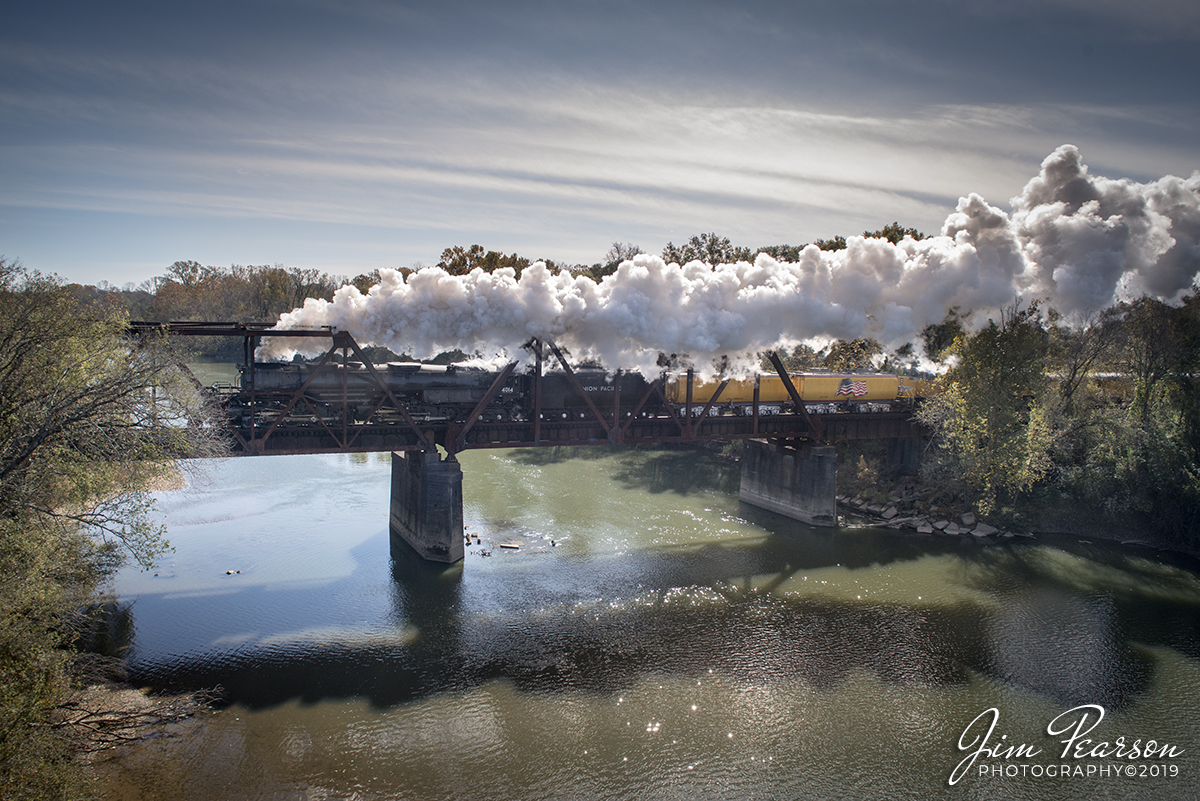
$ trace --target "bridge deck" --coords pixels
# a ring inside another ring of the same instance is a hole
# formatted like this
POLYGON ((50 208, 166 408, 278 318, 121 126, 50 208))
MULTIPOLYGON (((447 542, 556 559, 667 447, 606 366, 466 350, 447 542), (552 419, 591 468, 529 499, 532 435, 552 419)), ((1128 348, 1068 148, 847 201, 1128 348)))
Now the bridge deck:
MULTIPOLYGON (((680 420, 668 417, 636 419, 621 428, 607 430, 596 421, 541 422, 539 431, 528 421, 474 424, 456 448, 456 436, 461 430, 461 423, 441 421, 416 423, 429 439, 453 452, 471 448, 507 448, 579 445, 671 443, 760 438, 810 438, 807 423, 796 414, 780 414, 753 418, 749 416, 717 416, 695 421, 690 429, 680 420)), ((253 432, 246 426, 234 426, 236 455, 403 451, 423 449, 423 444, 411 427, 403 424, 348 425, 345 440, 341 432, 312 421, 295 420, 280 424, 264 438, 265 426, 253 432)), ((914 421, 910 412, 820 414, 824 442, 921 436, 925 431, 914 421)))

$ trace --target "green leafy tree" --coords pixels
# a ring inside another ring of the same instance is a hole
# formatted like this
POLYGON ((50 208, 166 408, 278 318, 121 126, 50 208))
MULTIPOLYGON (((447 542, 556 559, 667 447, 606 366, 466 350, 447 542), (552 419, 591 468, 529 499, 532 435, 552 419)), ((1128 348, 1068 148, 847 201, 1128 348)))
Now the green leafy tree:
POLYGON ((478 268, 490 273, 505 266, 514 269, 518 276, 531 263, 529 259, 522 257, 515 253, 507 255, 497 251, 485 251, 482 246, 476 244, 466 248, 459 246, 454 246, 444 249, 440 260, 437 265, 452 275, 465 275, 478 268))
POLYGON ((371 288, 381 283, 382 279, 381 273, 379 269, 374 269, 368 273, 356 275, 350 282, 364 295, 368 294, 371 288))
MULTIPOLYGON (((225 446, 204 396, 177 371, 177 359, 161 338, 133 344, 125 336, 125 317, 113 304, 84 302, 62 283, 0 258, 0 484, 0 798, 63 798, 71 788, 70 751, 50 718, 69 692, 71 655, 65 648, 75 635, 72 622, 98 576, 124 553, 147 566, 168 547, 161 527, 150 515, 149 492, 175 456, 220 454, 225 446)), ((180 274, 190 281, 195 272, 189 268, 180 274)))
POLYGON ((302 305, 307 298, 331 299, 334 291, 345 282, 312 268, 289 268, 277 264, 273 266, 236 266, 219 274, 220 286, 215 286, 209 304, 225 316, 216 319, 234 319, 271 320, 302 305))
POLYGON ((939 380, 939 393, 925 402, 918 415, 935 430, 945 458, 946 476, 959 476, 982 513, 991 514, 1029 490, 1049 472, 1056 433, 1053 403, 1047 403, 1047 380, 1045 368, 1048 352, 1048 338, 1036 303, 1024 308, 1015 305, 1003 311, 1000 322, 992 321, 978 333, 959 336, 949 350, 957 362, 939 380))
MULTIPOLYGON (((780 358, 788 372, 801 372, 823 366, 823 356, 808 345, 802 343, 794 346, 790 352, 780 352, 780 358)), ((769 374, 774 373, 775 369, 766 353, 760 355, 760 370, 769 374)))
POLYGON ((820 249, 824 251, 837 251, 846 249, 847 243, 845 236, 837 235, 829 239, 818 239, 813 243, 820 249))
POLYGON ((1191 293, 1184 297, 1176 318, 1176 331, 1181 343, 1177 359, 1178 367, 1173 376, 1174 388, 1189 457, 1192 464, 1200 464, 1200 287, 1193 285, 1191 293))
POLYGON ((1148 430, 1153 406, 1159 393, 1168 387, 1172 376, 1179 375, 1189 356, 1187 348, 1191 340, 1186 331, 1181 310, 1154 298, 1143 297, 1130 303, 1122 303, 1108 313, 1109 321, 1119 321, 1115 337, 1116 360, 1123 371, 1135 379, 1133 407, 1144 428, 1148 430))
POLYGON ((1111 324, 1111 313, 1104 316, 1083 321, 1078 325, 1067 325, 1055 310, 1049 309, 1047 313, 1047 331, 1049 335, 1048 367, 1057 377, 1058 392, 1062 400, 1065 412, 1070 416, 1075 410, 1077 401, 1082 401, 1087 382, 1105 362, 1111 360, 1118 326, 1111 324))
POLYGON ((927 358, 935 362, 943 362, 950 353, 950 349, 958 339, 964 335, 964 323, 970 318, 970 312, 961 315, 956 307, 949 310, 941 323, 927 325, 921 332, 921 337, 924 352, 927 358))
MULTIPOLYGON (((1067 340, 1068 356, 1085 361, 1092 351, 1100 351, 1090 363, 1128 379, 1133 387, 1128 393, 1083 392, 1088 383, 1079 379, 1069 409, 1070 435, 1058 450, 1056 467, 1061 491, 1085 508, 1102 510, 1114 519, 1133 519, 1189 548, 1195 548, 1200 529, 1200 399, 1197 377, 1200 326, 1194 293, 1176 307, 1145 296, 1104 310, 1092 325, 1067 340)), ((1065 383, 1073 377, 1068 365, 1055 367, 1065 383)))
POLYGON ((884 351, 881 346, 875 339, 861 338, 853 340, 835 340, 828 348, 823 360, 826 368, 835 372, 846 372, 872 369, 874 365, 874 357, 884 351))
POLYGON ((887 355, 879 369, 885 372, 892 372, 914 374, 918 372, 918 364, 919 360, 913 342, 903 344, 887 355))
POLYGON ((114 538, 146 566, 162 546, 159 531, 144 516, 145 487, 160 475, 166 461, 179 457, 223 452, 221 429, 205 396, 177 369, 178 358, 161 338, 131 344, 125 336, 125 318, 107 307, 82 307, 57 280, 28 272, 13 263, 0 262, 0 384, 5 390, 0 396, 0 515, 13 520, 29 515, 84 524, 103 538, 114 538))
POLYGON ((752 260, 753 256, 749 248, 733 246, 728 238, 720 236, 714 232, 695 235, 684 245, 678 246, 669 241, 661 254, 664 261, 681 265, 697 260, 710 265, 752 260))
POLYGON ((776 245, 765 246, 758 248, 758 252, 765 253, 778 261, 795 263, 800 259, 800 253, 805 249, 806 245, 795 246, 791 245, 782 244, 776 245))
POLYGON ((864 231, 863 236, 867 238, 880 238, 885 239, 893 244, 897 244, 905 238, 906 236, 918 241, 924 239, 926 236, 914 228, 901 226, 898 222, 893 222, 876 231, 864 231))
POLYGON ((166 271, 164 276, 165 280, 174 282, 188 289, 193 289, 201 286, 219 277, 220 273, 219 269, 210 266, 206 266, 194 261, 175 261, 166 271))

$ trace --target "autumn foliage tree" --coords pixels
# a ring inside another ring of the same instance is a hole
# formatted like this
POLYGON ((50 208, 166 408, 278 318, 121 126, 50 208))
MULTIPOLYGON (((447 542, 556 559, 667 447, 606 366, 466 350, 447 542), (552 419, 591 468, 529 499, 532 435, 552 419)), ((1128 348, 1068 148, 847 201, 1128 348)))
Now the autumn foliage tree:
POLYGON ((976 334, 958 336, 948 350, 956 362, 938 381, 938 393, 923 404, 920 419, 935 431, 948 468, 942 477, 962 479, 983 514, 992 514, 1040 481, 1050 471, 1053 433, 1048 421, 1046 364, 1049 343, 1036 303, 1023 308, 1015 304, 1002 311, 1000 322, 992 320, 976 334))
POLYGON ((520 256, 516 253, 506 255, 501 252, 488 250, 477 244, 473 244, 469 247, 453 246, 443 250, 440 261, 436 265, 452 275, 465 275, 478 268, 490 273, 504 267, 512 268, 518 276, 531 263, 529 259, 520 256))

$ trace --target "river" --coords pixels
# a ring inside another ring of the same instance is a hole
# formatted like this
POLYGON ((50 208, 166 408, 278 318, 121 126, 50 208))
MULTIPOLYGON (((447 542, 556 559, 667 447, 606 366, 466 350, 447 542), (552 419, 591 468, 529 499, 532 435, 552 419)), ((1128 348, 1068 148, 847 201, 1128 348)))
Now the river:
POLYGON ((693 452, 597 449, 462 453, 466 524, 474 539, 463 562, 446 570, 390 551, 387 524, 390 460, 387 454, 243 458, 206 462, 187 488, 158 496, 175 550, 154 573, 125 569, 114 582, 133 680, 140 685, 171 691, 221 685, 231 705, 118 756, 100 768, 106 797, 116 799, 973 799, 1194 798, 1200 796, 1200 569, 1193 560, 1079 538, 980 542, 875 529, 819 530, 738 503, 736 467, 693 452), (1105 717, 1082 739, 1126 745, 1123 755, 1061 755, 1070 734, 1048 735, 1100 707, 1105 717), (991 708, 998 720, 988 746, 1027 745, 1026 753, 975 756, 991 708), (1131 760, 1132 742, 1153 739, 1176 755, 1131 760))

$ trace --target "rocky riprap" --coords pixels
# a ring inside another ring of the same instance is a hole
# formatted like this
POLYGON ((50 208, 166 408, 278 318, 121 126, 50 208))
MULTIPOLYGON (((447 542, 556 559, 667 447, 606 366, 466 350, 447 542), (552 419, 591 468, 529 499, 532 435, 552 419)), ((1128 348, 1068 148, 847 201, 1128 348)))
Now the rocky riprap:
POLYGON ((919 500, 914 494, 893 492, 886 502, 876 502, 856 496, 837 496, 838 509, 848 517, 857 518, 860 522, 845 521, 839 515, 839 525, 844 528, 852 528, 866 525, 911 530, 919 534, 931 535, 972 537, 978 539, 1010 539, 1016 537, 1033 537, 1031 534, 1003 530, 978 519, 976 514, 971 511, 940 514, 918 511, 919 500))

